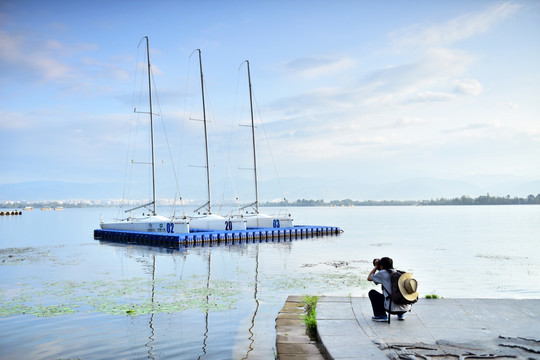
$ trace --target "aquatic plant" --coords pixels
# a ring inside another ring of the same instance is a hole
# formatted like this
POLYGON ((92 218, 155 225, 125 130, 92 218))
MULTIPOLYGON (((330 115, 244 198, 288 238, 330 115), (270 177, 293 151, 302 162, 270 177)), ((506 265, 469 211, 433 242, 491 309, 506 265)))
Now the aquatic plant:
POLYGON ((0 291, 0 316, 9 316, 21 314, 26 314, 42 317, 48 317, 72 314, 78 312, 99 312, 114 315, 127 315, 134 316, 155 313, 173 313, 180 312, 190 309, 198 309, 203 312, 212 311, 224 311, 234 308, 237 302, 240 291, 234 282, 230 281, 217 279, 208 284, 204 284, 199 277, 180 281, 172 277, 164 277, 153 281, 136 278, 117 280, 98 280, 90 282, 64 281, 43 282, 39 285, 27 283, 18 283, 17 288, 9 291, 0 291))
POLYGON ((318 299, 318 296, 311 296, 305 295, 303 298, 305 313, 302 317, 306 326, 306 331, 310 338, 310 339, 314 340, 316 337, 317 324, 316 315, 316 307, 318 299))
MULTIPOLYGON (((134 316, 157 313, 175 313, 187 310, 198 309, 203 312, 214 311, 225 311, 235 308, 240 296, 247 288, 252 289, 255 285, 251 281, 238 283, 238 280, 212 279, 208 284, 207 277, 199 274, 179 279, 176 273, 162 274, 156 279, 134 276, 121 279, 114 279, 112 274, 107 273, 95 274, 102 279, 70 280, 42 280, 36 272, 33 276, 19 277, 12 287, 0 289, 0 317, 25 314, 41 317, 47 317, 86 312, 97 312, 113 315, 134 316)), ((370 285, 364 277, 358 275, 359 270, 352 260, 335 260, 330 262, 321 262, 308 267, 310 271, 279 274, 265 273, 259 274, 258 282, 264 291, 260 295, 290 292, 291 289, 315 293, 330 293, 337 290, 352 289, 367 289, 370 285), (329 265, 336 270, 330 272, 326 271, 329 265)), ((72 265, 74 260, 65 260, 54 254, 59 247, 37 248, 26 247, 0 250, 0 265, 33 265, 37 264, 72 265)), ((238 274, 244 274, 245 270, 238 270, 238 274)))
POLYGON ((318 301, 319 296, 312 296, 307 295, 303 296, 303 301, 305 305, 305 311, 308 313, 315 309, 318 301))

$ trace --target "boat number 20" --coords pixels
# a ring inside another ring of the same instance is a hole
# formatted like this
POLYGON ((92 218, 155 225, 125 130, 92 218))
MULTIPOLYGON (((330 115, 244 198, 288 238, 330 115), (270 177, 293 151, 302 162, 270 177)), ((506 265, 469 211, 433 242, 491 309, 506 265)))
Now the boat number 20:
POLYGON ((167 226, 166 227, 167 233, 174 233, 174 223, 167 223, 167 226))
POLYGON ((274 219, 273 222, 273 228, 280 228, 280 220, 278 219, 274 219))
POLYGON ((232 221, 228 220, 230 221, 225 221, 225 229, 226 231, 233 230, 233 225, 232 221))

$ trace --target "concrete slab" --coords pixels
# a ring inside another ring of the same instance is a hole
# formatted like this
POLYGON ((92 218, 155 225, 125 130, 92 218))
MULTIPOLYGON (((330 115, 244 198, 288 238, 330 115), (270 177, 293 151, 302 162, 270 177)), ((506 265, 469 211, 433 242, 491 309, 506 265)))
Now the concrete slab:
POLYGON ((333 335, 340 335, 349 334, 352 336, 360 336, 364 335, 356 320, 352 318, 348 320, 340 320, 342 319, 334 320, 317 320, 317 331, 320 336, 333 335))
POLYGON ((354 315, 352 307, 348 306, 340 306, 346 304, 350 304, 350 302, 339 302, 327 301, 317 302, 317 320, 332 319, 353 319, 354 315))
POLYGON ((416 355, 420 358, 432 358, 468 356, 486 357, 492 354, 491 358, 509 358, 540 359, 540 300, 486 299, 420 299, 404 321, 400 321, 393 315, 391 324, 371 321, 372 311, 369 298, 320 297, 317 306, 318 336, 327 354, 328 359, 392 359, 416 355))
POLYGON ((342 360, 349 359, 361 359, 386 360, 388 359, 384 353, 376 346, 372 343, 366 342, 357 342, 358 339, 350 336, 339 335, 341 336, 325 336, 321 339, 324 339, 323 345, 327 352, 327 357, 330 359, 342 360))

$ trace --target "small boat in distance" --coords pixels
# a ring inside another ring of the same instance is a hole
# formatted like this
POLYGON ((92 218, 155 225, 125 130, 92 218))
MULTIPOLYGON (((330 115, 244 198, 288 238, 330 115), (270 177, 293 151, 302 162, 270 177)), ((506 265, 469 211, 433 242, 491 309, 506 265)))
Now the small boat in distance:
POLYGON ((53 209, 56 211, 61 211, 65 209, 61 206, 58 206, 53 209))
POLYGON ((22 209, 25 211, 32 211, 33 209, 33 207, 29 206, 27 206, 22 209))
POLYGON ((130 216, 122 219, 116 219, 112 222, 105 222, 101 218, 100 225, 101 229, 149 232, 172 233, 189 233, 189 222, 184 218, 177 218, 173 219, 163 216, 157 214, 156 205, 155 157, 154 150, 154 128, 153 123, 151 69, 149 50, 149 41, 147 35, 142 39, 146 39, 146 54, 148 73, 149 118, 150 126, 150 139, 152 186, 152 201, 148 203, 125 211, 127 214, 142 208, 146 208, 148 212, 141 215, 130 216))
POLYGON ((251 207, 252 211, 247 211, 241 215, 246 221, 247 228, 286 228, 293 227, 293 220, 291 214, 287 213, 283 215, 274 216, 260 213, 259 208, 258 183, 257 170, 256 144, 255 141, 255 128, 253 110, 253 101, 249 61, 245 60, 247 67, 250 102, 250 105, 252 142, 254 181, 255 197, 254 202, 241 208, 240 210, 244 210, 251 207))
POLYGON ((49 206, 45 206, 40 209, 43 211, 49 211, 53 209, 49 206))

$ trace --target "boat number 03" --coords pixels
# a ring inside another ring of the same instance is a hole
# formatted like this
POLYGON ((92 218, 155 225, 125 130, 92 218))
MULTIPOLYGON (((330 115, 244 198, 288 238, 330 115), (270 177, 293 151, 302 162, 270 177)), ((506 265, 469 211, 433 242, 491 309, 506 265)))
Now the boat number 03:
POLYGON ((228 231, 233 229, 233 226, 232 221, 228 220, 230 221, 225 221, 225 230, 228 231))
POLYGON ((167 223, 166 229, 167 227, 167 233, 174 233, 174 223, 167 223))
POLYGON ((278 219, 274 219, 273 222, 273 228, 280 228, 280 220, 278 219))

